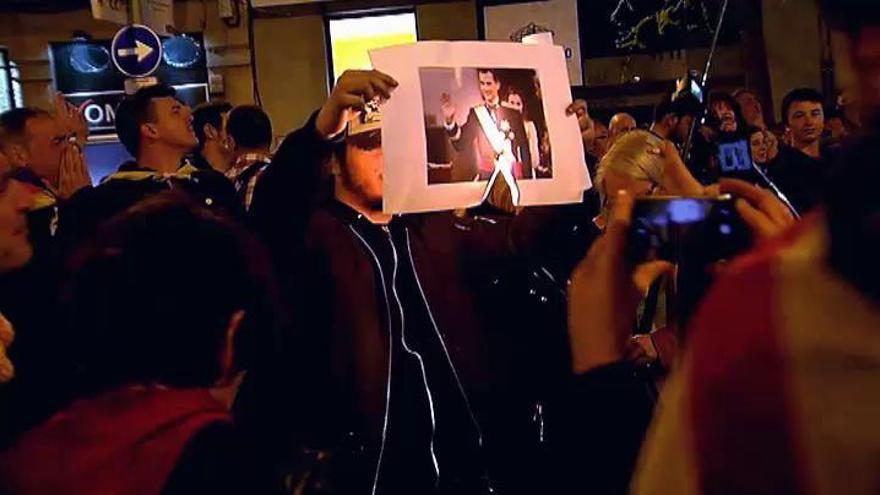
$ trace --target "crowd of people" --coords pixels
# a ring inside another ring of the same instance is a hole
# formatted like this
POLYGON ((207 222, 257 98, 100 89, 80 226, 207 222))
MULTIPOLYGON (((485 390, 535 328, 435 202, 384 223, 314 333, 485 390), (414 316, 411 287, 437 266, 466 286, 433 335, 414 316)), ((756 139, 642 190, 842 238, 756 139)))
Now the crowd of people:
POLYGON ((209 103, 190 110, 166 84, 151 85, 125 97, 116 111, 117 134, 133 159, 93 186, 82 150, 89 132, 81 115, 59 96, 52 112, 31 107, 0 114, 0 491, 11 494, 77 493, 502 494, 531 493, 878 493, 880 402, 870 393, 880 382, 880 266, 876 254, 880 246, 876 113, 880 96, 871 82, 880 69, 880 18, 847 13, 860 2, 827 2, 826 15, 850 37, 861 80, 861 129, 813 89, 795 89, 783 99, 781 127, 769 126, 762 100, 753 90, 710 94, 705 103, 689 92, 671 93, 660 101, 649 124, 619 112, 606 125, 592 117, 585 101, 574 101, 566 112, 580 127, 593 187, 578 205, 516 208, 490 200, 471 210, 395 216, 383 212, 383 147, 380 127, 350 125, 368 101, 393 98, 397 82, 378 71, 346 71, 325 103, 274 149, 272 121, 260 107, 209 103), (691 317, 674 314, 675 300, 683 268, 660 258, 637 264, 627 255, 634 205, 644 196, 716 197, 729 194, 754 246, 740 257, 711 265, 712 285, 691 317), (723 171, 719 148, 743 140, 750 147, 752 170, 723 171))

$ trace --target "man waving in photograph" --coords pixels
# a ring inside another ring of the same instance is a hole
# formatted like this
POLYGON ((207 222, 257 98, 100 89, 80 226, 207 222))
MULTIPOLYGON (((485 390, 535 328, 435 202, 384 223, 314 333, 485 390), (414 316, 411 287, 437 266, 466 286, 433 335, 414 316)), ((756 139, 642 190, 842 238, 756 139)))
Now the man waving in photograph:
POLYGON ((488 180, 496 169, 496 161, 503 149, 509 144, 514 157, 513 174, 517 179, 532 177, 530 151, 521 113, 515 110, 502 106, 500 96, 501 82, 495 69, 481 68, 476 70, 483 103, 470 109, 465 124, 460 126, 456 120, 456 107, 448 93, 443 93, 441 107, 445 121, 444 127, 456 151, 470 153, 476 157, 476 174, 480 180, 488 180))

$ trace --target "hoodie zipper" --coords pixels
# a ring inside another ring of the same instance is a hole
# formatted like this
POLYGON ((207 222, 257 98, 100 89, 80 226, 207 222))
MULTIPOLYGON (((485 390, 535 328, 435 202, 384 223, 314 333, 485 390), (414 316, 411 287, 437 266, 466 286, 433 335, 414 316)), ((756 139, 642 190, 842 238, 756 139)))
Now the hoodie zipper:
MULTIPOLYGON (((390 314, 391 305, 386 286, 383 268, 378 257, 369 244, 352 225, 348 225, 350 229, 366 248, 375 261, 379 274, 386 306, 386 317, 388 324, 389 339, 388 356, 388 369, 386 385, 386 399, 379 455, 377 461, 371 494, 375 495, 378 487, 378 482, 385 449, 390 410, 393 345, 393 332, 390 314)), ((386 235, 391 245, 394 263, 392 274, 392 291, 401 315, 401 333, 404 350, 418 359, 430 410, 432 427, 430 446, 430 451, 435 474, 435 486, 439 485, 440 475, 438 462, 434 450, 434 439, 436 428, 433 400, 428 384, 422 357, 407 345, 405 337, 405 325, 403 308, 396 290, 396 277, 398 269, 398 254, 391 237, 390 231, 387 226, 382 226, 382 230, 386 235)))
MULTIPOLYGON (((457 386, 464 401, 470 418, 477 432, 478 447, 483 448, 483 433, 474 413, 468 397, 460 379, 459 375, 448 351, 447 346, 437 324, 421 283, 412 253, 410 235, 409 229, 405 227, 407 252, 413 272, 417 287, 424 303, 433 328, 442 348, 447 361, 451 370, 457 386)), ((488 484, 488 493, 494 493, 495 491, 488 473, 486 473, 486 480, 488 484)))
POLYGON ((436 429, 436 421, 432 394, 428 382, 424 362, 422 356, 417 352, 410 348, 406 339, 406 328, 403 307, 396 288, 396 280, 399 264, 398 254, 389 228, 383 224, 382 229, 386 236, 392 249, 393 259, 394 262, 392 274, 392 293, 397 303, 400 312, 401 322, 401 334, 402 342, 405 352, 415 357, 419 363, 429 407, 431 422, 431 436, 429 446, 433 465, 435 473, 435 487, 439 485, 440 476, 439 465, 434 448, 434 440, 436 429))
POLYGON ((391 393, 392 361, 392 356, 393 334, 391 326, 390 313, 390 305, 387 292, 385 286, 383 269, 379 260, 374 251, 353 225, 348 225, 351 231, 357 237, 372 256, 378 269, 386 306, 386 319, 388 323, 389 345, 389 353, 386 387, 386 396, 380 447, 372 487, 371 494, 375 495, 377 490, 380 471, 383 459, 387 436, 391 393))

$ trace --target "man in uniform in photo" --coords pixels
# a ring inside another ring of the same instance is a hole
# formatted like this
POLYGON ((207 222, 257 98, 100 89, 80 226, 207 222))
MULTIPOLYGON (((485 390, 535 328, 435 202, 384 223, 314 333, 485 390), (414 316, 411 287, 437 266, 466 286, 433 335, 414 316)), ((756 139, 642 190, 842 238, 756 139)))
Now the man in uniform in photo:
MULTIPOLYGON (((494 69, 477 69, 478 82, 483 103, 471 108, 464 125, 459 125, 456 120, 457 109, 449 94, 443 93, 441 109, 445 120, 444 126, 455 150, 460 153, 466 153, 469 160, 462 161, 474 167, 470 176, 485 180, 491 177, 496 168, 496 160, 501 152, 495 149, 499 143, 493 144, 493 139, 502 139, 509 142, 514 157, 513 174, 517 179, 532 177, 531 164, 532 162, 526 132, 521 114, 515 110, 502 106, 500 96, 501 82, 494 69)), ((456 160, 456 164, 461 164, 462 160, 456 160)), ((459 175, 454 170, 453 175, 459 175)))

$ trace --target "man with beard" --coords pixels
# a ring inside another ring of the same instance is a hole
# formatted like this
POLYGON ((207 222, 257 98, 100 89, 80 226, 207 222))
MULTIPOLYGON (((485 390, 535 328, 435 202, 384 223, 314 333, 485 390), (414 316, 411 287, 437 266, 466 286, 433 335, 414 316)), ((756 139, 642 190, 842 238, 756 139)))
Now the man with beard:
POLYGON ((287 137, 257 185, 250 215, 275 256, 284 296, 298 318, 292 347, 295 357, 285 360, 297 367, 285 375, 297 382, 264 387, 273 398, 267 401, 280 423, 268 429, 271 437, 333 453, 325 458, 335 460, 334 492, 468 494, 535 492, 540 470, 535 459, 539 451, 541 414, 536 402, 538 382, 558 370, 565 357, 546 361, 543 353, 553 340, 549 301, 540 304, 512 274, 512 247, 522 245, 522 237, 559 240, 562 236, 528 234, 529 209, 515 217, 491 213, 457 216, 450 211, 418 215, 391 215, 382 211, 384 160, 380 126, 372 101, 389 97, 397 82, 377 71, 348 71, 341 76, 329 99, 305 126, 287 137), (332 193, 314 202, 316 172, 324 162, 332 170, 332 193), (293 390, 309 404, 280 413, 278 390, 293 390), (540 337, 528 332, 541 327, 540 337))

